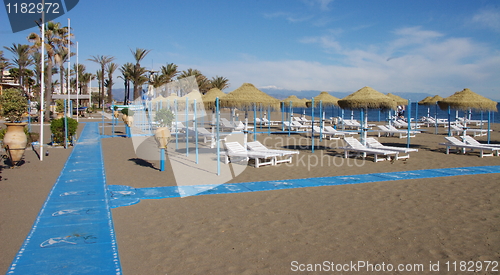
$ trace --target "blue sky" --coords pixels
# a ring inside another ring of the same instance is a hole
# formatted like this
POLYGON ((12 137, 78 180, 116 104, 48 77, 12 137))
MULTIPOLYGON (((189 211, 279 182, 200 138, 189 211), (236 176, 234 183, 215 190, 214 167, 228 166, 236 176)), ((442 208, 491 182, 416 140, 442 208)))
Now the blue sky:
MULTIPOLYGON (((225 92, 232 91, 246 81, 258 87, 272 87, 289 90, 319 90, 339 92, 353 92, 365 86, 369 86, 383 93, 420 92, 447 96, 466 88, 493 99, 500 100, 500 2, 495 0, 412 1, 392 0, 290 0, 174 1, 154 0, 148 1, 128 0, 116 1, 82 0, 74 9, 56 20, 67 26, 67 18, 71 18, 71 26, 79 45, 79 61, 87 66, 88 71, 96 72, 98 65, 86 60, 93 55, 110 55, 116 57, 115 63, 121 65, 127 62, 134 62, 130 49, 141 48, 152 49, 141 65, 154 70, 168 63, 176 63, 180 70, 198 69, 208 77, 223 76, 230 80, 231 85, 225 92)), ((27 43, 25 37, 35 28, 12 35, 5 10, 0 10, 0 35, 3 47, 13 43, 27 43)))

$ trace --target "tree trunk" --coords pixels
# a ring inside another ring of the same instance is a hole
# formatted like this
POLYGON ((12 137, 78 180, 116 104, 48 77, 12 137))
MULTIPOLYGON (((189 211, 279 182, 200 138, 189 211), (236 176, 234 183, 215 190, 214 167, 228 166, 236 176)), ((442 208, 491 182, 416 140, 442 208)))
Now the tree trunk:
POLYGON ((46 75, 45 82, 46 80, 45 91, 45 109, 44 107, 45 112, 43 116, 46 122, 50 121, 50 107, 52 100, 52 96, 51 98, 52 92, 52 66, 51 57, 48 58, 46 75))

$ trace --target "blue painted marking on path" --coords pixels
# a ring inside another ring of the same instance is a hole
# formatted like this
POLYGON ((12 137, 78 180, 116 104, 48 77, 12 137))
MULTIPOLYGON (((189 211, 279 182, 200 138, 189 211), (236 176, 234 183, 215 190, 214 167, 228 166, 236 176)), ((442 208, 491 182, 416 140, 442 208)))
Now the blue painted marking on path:
POLYGON ((98 123, 86 123, 81 135, 42 208, 36 220, 32 229, 15 258, 7 274, 121 274, 121 269, 109 203, 108 192, 106 192, 106 181, 98 123))
POLYGON ((249 182, 215 185, 169 186, 165 187, 143 188, 135 188, 128 186, 124 186, 112 185, 107 187, 110 194, 110 204, 112 208, 131 205, 138 203, 144 199, 158 199, 178 197, 182 194, 184 196, 194 196, 216 194, 240 193, 249 192, 277 190, 295 188, 327 186, 364 183, 413 179, 418 179, 466 175, 500 173, 500 166, 480 166, 476 167, 464 167, 420 170, 380 173, 341 176, 314 178, 282 180, 272 181, 249 182))

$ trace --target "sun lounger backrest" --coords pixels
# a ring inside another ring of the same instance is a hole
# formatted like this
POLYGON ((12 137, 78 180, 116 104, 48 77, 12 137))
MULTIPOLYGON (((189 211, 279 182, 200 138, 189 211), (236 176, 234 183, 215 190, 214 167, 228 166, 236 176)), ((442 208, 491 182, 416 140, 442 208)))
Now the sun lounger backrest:
POLYGON ((485 145, 483 144, 482 144, 478 141, 476 140, 472 137, 467 135, 467 136, 464 137, 464 141, 469 144, 474 145, 485 145))
POLYGON ((378 128, 383 131, 389 131, 389 129, 384 125, 377 125, 378 128))
POLYGON ((251 149, 251 150, 266 151, 269 149, 263 145, 263 144, 258 141, 252 141, 254 142, 249 142, 247 143, 247 147, 251 149))
POLYGON ((446 137, 444 138, 452 144, 457 145, 466 145, 465 143, 461 141, 454 137, 446 137))
POLYGON ((347 137, 344 139, 349 146, 356 149, 362 149, 366 148, 360 141, 355 138, 351 137, 347 137))
POLYGON ((318 134, 321 130, 320 127, 316 126, 313 126, 313 128, 314 132, 318 132, 318 134))
POLYGON ((374 138, 370 137, 371 138, 366 138, 365 140, 368 146, 371 147, 381 147, 383 146, 379 141, 374 138))
POLYGON ((226 142, 225 145, 228 151, 236 153, 246 153, 247 151, 240 143, 236 142, 226 142))
POLYGON ((211 135, 212 133, 205 128, 201 127, 197 127, 198 133, 205 135, 211 135))

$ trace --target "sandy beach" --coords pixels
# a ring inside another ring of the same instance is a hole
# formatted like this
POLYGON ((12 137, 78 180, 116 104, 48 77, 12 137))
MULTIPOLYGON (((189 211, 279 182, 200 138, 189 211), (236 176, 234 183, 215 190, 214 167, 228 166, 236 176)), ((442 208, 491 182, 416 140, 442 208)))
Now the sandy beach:
MULTIPOLYGON (((459 270, 461 261, 500 261, 500 174, 488 174, 411 180, 405 180, 230 194, 208 195, 143 201, 134 205, 116 208, 112 210, 123 274, 332 274, 332 264, 368 264, 366 268, 359 267, 338 273, 368 274, 370 263, 375 268, 402 265, 413 272, 390 272, 386 270, 386 274, 467 274, 459 270)), ((445 129, 441 127, 439 135, 434 135, 434 128, 424 128, 424 132, 411 139, 411 146, 420 150, 411 154, 411 159, 376 163, 369 160, 341 158, 340 141, 315 142, 315 152, 311 153, 310 139, 297 135, 275 135, 259 134, 258 140, 272 148, 300 150, 292 163, 256 168, 249 166, 230 182, 244 182, 322 177, 441 168, 500 165, 500 156, 479 158, 477 153, 446 155, 438 142, 444 142, 445 129)), ((2 163, 0 190, 0 226, 2 254, 0 264, 2 272, 6 271, 22 243, 61 169, 71 149, 50 149, 50 155, 41 163, 34 152, 28 150, 25 155, 26 164, 11 170, 2 163)), ((137 158, 130 138, 116 137, 102 140, 103 151, 108 185, 125 185, 137 188, 175 185, 168 160, 165 172, 159 172, 159 161, 137 158)), ((395 137, 379 137, 385 145, 406 146, 406 140, 395 137)), ((500 125, 494 124, 491 139, 492 143, 500 143, 500 125)), ((117 134, 125 133, 122 124, 114 129, 117 134)), ((112 128, 107 120, 106 134, 110 134, 112 128)), ((477 274, 498 274, 493 271, 482 271, 477 274)), ((483 143, 487 137, 476 137, 483 143)))

